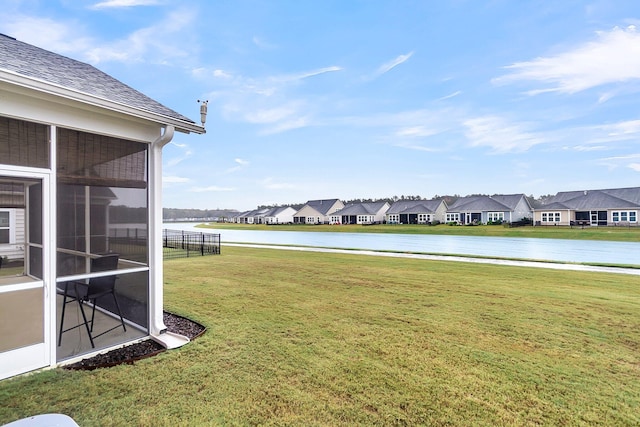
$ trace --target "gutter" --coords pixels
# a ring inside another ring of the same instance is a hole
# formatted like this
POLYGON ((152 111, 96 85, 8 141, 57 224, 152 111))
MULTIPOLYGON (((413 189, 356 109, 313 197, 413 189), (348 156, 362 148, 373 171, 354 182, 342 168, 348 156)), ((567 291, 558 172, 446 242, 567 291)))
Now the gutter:
POLYGON ((162 206, 162 150, 173 138, 176 129, 168 124, 161 135, 151 143, 150 160, 150 178, 149 211, 150 245, 152 249, 149 255, 149 263, 152 267, 149 271, 149 306, 150 310, 149 323, 149 333, 154 340, 168 349, 178 348, 191 341, 188 337, 168 331, 163 319, 163 266, 162 239, 162 208, 154 209, 162 206))

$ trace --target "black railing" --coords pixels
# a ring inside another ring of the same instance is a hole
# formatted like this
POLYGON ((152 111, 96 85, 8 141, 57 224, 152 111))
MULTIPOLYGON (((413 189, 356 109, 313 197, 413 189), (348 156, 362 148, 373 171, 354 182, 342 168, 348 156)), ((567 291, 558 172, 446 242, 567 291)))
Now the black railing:
POLYGON ((187 231, 163 229, 163 259, 180 258, 194 256, 215 255, 221 253, 220 234, 187 231))

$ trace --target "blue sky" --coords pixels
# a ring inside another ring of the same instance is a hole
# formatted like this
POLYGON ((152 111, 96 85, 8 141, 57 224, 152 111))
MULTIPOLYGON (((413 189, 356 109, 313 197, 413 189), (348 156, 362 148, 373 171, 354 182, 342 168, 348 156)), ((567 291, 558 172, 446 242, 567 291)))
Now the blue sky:
POLYGON ((166 1, 158 0, 4 0, 0 33, 91 64, 179 112, 199 122, 199 100, 208 99, 207 135, 177 135, 164 151, 164 207, 249 210, 264 204, 302 203, 314 199, 379 198, 406 195, 524 194, 538 196, 562 191, 639 186, 640 175, 640 5, 636 0, 553 1, 471 0, 432 1, 330 0, 223 0, 166 1))

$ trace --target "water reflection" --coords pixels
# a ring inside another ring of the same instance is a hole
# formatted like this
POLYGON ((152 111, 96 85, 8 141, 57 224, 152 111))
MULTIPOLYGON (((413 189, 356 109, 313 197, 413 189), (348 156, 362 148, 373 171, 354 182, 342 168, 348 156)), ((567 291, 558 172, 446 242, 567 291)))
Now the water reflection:
POLYGON ((394 234, 284 231, 241 230, 198 228, 194 223, 167 223, 164 228, 183 230, 220 233, 222 243, 249 243, 287 245, 298 245, 333 248, 415 252, 437 254, 479 256, 502 258, 513 258, 559 262, 594 263, 640 265, 640 243, 552 239, 493 237, 435 235, 416 235, 394 234))

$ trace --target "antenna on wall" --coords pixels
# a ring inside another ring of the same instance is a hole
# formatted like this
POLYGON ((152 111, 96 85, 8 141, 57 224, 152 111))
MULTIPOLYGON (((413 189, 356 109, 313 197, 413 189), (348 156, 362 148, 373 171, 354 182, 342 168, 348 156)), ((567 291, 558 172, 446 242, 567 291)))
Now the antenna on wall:
POLYGON ((197 100, 197 102, 201 104, 200 107, 201 122, 203 127, 204 127, 206 120, 207 112, 208 100, 197 100))

